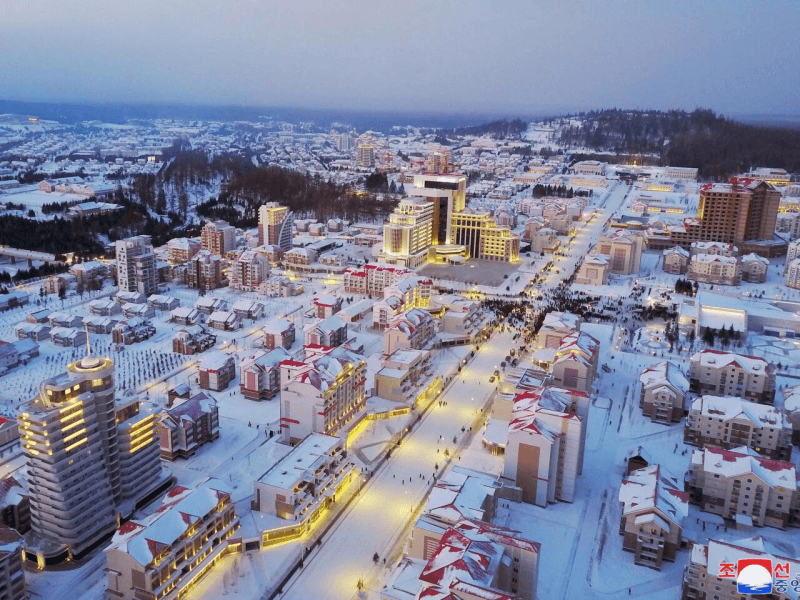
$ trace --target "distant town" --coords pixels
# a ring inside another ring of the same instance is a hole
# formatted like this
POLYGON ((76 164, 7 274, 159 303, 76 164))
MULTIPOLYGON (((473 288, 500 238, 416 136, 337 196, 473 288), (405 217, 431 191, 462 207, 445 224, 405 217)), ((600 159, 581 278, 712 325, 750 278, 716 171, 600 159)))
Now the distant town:
MULTIPOLYGON (((133 119, 124 124, 93 121, 66 124, 29 115, 0 115, 0 597, 10 598, 155 600, 200 599, 528 600, 633 597, 692 600, 742 598, 731 565, 741 558, 764 558, 779 566, 771 599, 795 599, 800 591, 800 491, 795 446, 800 445, 800 175, 775 164, 748 164, 739 156, 710 164, 669 164, 658 150, 670 133, 636 136, 599 125, 595 113, 445 130, 398 124, 387 132, 361 131, 342 123, 133 119)), ((616 111, 613 119, 638 126, 648 113, 616 111)))

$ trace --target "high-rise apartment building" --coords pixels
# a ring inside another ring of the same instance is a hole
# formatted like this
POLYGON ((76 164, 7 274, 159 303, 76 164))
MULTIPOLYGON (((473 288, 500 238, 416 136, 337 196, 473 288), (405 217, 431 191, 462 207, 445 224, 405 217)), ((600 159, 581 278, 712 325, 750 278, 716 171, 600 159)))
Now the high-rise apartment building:
POLYGON ((358 162, 359 166, 366 167, 370 168, 375 166, 375 150, 374 146, 370 145, 360 145, 358 148, 358 162))
POLYGON ((135 292, 150 295, 157 292, 157 281, 155 265, 155 257, 150 236, 143 235, 116 241, 116 252, 118 283, 120 291, 135 292))
POLYGON ((433 232, 433 225, 434 205, 425 198, 420 196, 413 196, 401 201, 389 218, 389 223, 384 225, 384 253, 395 262, 411 267, 420 266, 427 258, 428 248, 431 244, 433 232))
POLYGON ((293 214, 288 207, 282 206, 275 202, 270 202, 259 207, 259 223, 258 227, 259 241, 259 245, 267 245, 278 246, 285 252, 292 249, 292 232, 294 220, 293 214))
POLYGON ((223 257, 229 252, 236 249, 236 237, 235 228, 224 221, 220 220, 207 223, 201 231, 201 243, 202 249, 208 250, 213 254, 223 257))
POLYGON ((229 267, 230 278, 230 286, 235 289, 245 291, 257 291, 260 284, 269 277, 271 266, 267 258, 262 254, 253 250, 247 250, 241 254, 239 258, 229 267))
POLYGON ((82 556, 116 528, 119 518, 130 514, 138 501, 154 491, 160 481, 161 471, 158 449, 158 414, 152 410, 142 410, 137 400, 118 407, 115 402, 114 365, 111 359, 87 356, 69 365, 64 373, 41 383, 39 395, 17 413, 20 437, 28 471, 32 531, 27 535, 26 553, 36 555, 40 569, 48 562, 56 562, 70 556, 82 556))

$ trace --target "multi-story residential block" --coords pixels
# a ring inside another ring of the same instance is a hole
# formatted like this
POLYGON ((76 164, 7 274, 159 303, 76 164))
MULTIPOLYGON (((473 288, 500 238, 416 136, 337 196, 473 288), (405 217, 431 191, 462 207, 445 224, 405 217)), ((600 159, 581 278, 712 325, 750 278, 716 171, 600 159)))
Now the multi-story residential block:
POLYGON ((372 313, 373 327, 382 330, 387 328, 392 320, 403 313, 403 311, 408 309, 400 296, 390 296, 374 303, 372 313))
POLYGON ((163 499, 163 506, 148 517, 129 521, 120 527, 106 551, 107 592, 109 597, 124 600, 138 600, 145 598, 172 600, 184 597, 200 574, 213 567, 228 549, 228 540, 240 526, 231 497, 232 490, 220 480, 209 478, 190 488, 175 486, 163 499))
POLYGON ((117 273, 118 286, 121 291, 134 292, 149 295, 157 292, 157 280, 154 254, 150 236, 137 236, 123 240, 118 240, 115 245, 116 249, 117 273))
POLYGON ((585 256, 576 274, 575 283, 583 285, 605 285, 607 282, 607 277, 609 270, 609 259, 604 255, 590 255, 585 256))
POLYGON ((269 261, 265 255, 255 250, 247 250, 240 255, 229 268, 229 272, 230 286, 235 289, 243 291, 257 291, 262 282, 269 277, 271 266, 269 261))
POLYGON ((770 458, 787 461, 791 459, 792 445, 792 427, 786 416, 776 408, 731 397, 701 396, 692 402, 684 432, 684 443, 700 446, 716 446, 726 449, 747 446, 770 458))
POLYGON ((551 373, 554 383, 558 386, 573 390, 585 392, 591 392, 593 383, 597 370, 600 352, 600 344, 598 340, 584 332, 574 332, 561 340, 551 367, 551 373))
POLYGON ((568 312, 550 312, 545 315, 543 323, 535 339, 535 347, 539 349, 549 348, 558 349, 563 339, 568 336, 579 330, 583 319, 579 316, 568 312))
POLYGON ((264 348, 270 350, 281 347, 287 350, 291 348, 296 338, 296 332, 294 323, 285 319, 280 319, 276 318, 269 321, 262 329, 264 333, 264 348))
POLYGON ((170 461, 176 458, 187 458, 195 454, 198 448, 219 438, 219 416, 216 400, 204 392, 200 392, 188 399, 184 399, 181 403, 176 403, 164 413, 160 431, 160 456, 170 461))
POLYGON ((315 296, 312 302, 313 306, 312 307, 317 318, 324 319, 332 316, 340 311, 342 307, 342 299, 343 298, 326 294, 322 294, 315 296))
MULTIPOLYGON (((741 594, 737 588, 736 571, 736 561, 740 558, 755 559, 759 558, 769 560, 773 566, 780 565, 781 569, 785 568, 787 579, 800 571, 800 559, 786 557, 783 551, 762 536, 755 536, 729 542, 709 539, 707 544, 694 543, 688 565, 684 570, 681 600, 740 600, 749 596, 741 594), (730 565, 727 569, 723 565, 730 565)), ((768 596, 777 600, 791 600, 795 594, 789 585, 786 592, 775 591, 768 596)))
POLYGON ((168 262, 173 265, 178 264, 183 264, 193 257, 201 248, 201 244, 194 240, 187 238, 175 238, 168 241, 168 262))
POLYGON ((698 394, 710 394, 722 396, 734 396, 761 403, 773 404, 775 393, 775 376, 768 362, 762 358, 729 352, 710 350, 705 350, 691 355, 689 370, 690 390, 698 394))
POLYGON ((271 276, 262 282, 258 289, 259 293, 269 297, 290 297, 300 292, 296 290, 302 290, 302 286, 297 287, 288 277, 276 276, 271 276))
POLYGON ((182 327, 175 335, 172 340, 173 348, 173 352, 188 355, 192 355, 200 353, 213 347, 216 343, 216 336, 208 332, 200 325, 182 327))
POLYGON ((504 477, 513 481, 521 488, 523 501, 543 506, 558 500, 572 502, 575 495, 576 480, 582 469, 585 433, 582 420, 578 413, 578 404, 586 405, 579 410, 588 414, 588 395, 555 388, 538 388, 515 396, 510 420, 505 454, 504 477))
POLYGON ((782 410, 789 420, 792 427, 792 443, 795 445, 800 445, 800 385, 783 388, 781 392, 783 400, 782 405, 782 410))
POLYGON ((343 274, 343 281, 345 293, 355 293, 373 296, 384 296, 384 290, 401 280, 414 275, 413 271, 403 267, 370 263, 361 267, 347 268, 343 274))
POLYGON ((742 277, 742 267, 741 263, 737 258, 713 255, 709 254, 697 254, 691 257, 687 274, 688 279, 700 282, 722 285, 740 285, 742 277))
POLYGON ((690 260, 690 253, 680 246, 676 246, 663 251, 663 271, 674 274, 683 274, 687 271, 690 260))
POLYGON ((304 327, 304 345, 318 345, 332 347, 340 346, 346 342, 348 338, 347 324, 340 316, 336 315, 314 323, 310 323, 304 327))
POLYGON ((800 500, 798 493, 796 468, 793 463, 765 458, 746 447, 729 450, 711 446, 694 451, 686 478, 686 486, 691 495, 691 501, 702 509, 747 526, 770 526, 784 529, 790 524, 798 524, 798 507, 800 500))
POLYGON ((31 507, 31 532, 27 535, 26 554, 36 557, 42 569, 47 559, 57 560, 65 554, 80 558, 99 541, 115 529, 118 519, 131 513, 136 503, 151 493, 162 483, 160 463, 150 449, 157 439, 157 413, 150 411, 140 411, 138 403, 129 403, 116 410, 115 403, 114 364, 110 359, 88 356, 68 365, 66 373, 42 382, 39 395, 18 412, 18 422, 23 450, 26 460, 31 507))
POLYGON ((393 318, 389 323, 384 335, 384 355, 388 356, 401 349, 421 349, 431 341, 435 334, 433 317, 427 312, 420 309, 414 308, 393 318))
POLYGON ((309 518, 335 501, 338 494, 357 478, 358 470, 354 462, 348 458, 345 441, 341 438, 319 433, 311 433, 255 482, 254 510, 277 516, 282 519, 297 521, 309 518))
POLYGON ((259 221, 258 223, 259 245, 267 245, 276 246, 280 248, 285 252, 292 249, 292 237, 294 221, 293 214, 288 207, 282 206, 275 202, 269 202, 259 207, 259 221))
POLYGON ((358 166, 364 167, 371 168, 375 166, 375 150, 374 146, 370 145, 358 145, 358 166))
POLYGON ((219 350, 206 354, 198 366, 199 384, 201 388, 216 391, 221 391, 227 388, 230 383, 235 377, 235 361, 233 356, 219 350))
POLYGON ((282 439, 285 443, 295 444, 312 433, 324 433, 328 435, 335 435, 360 414, 366 403, 366 362, 364 357, 344 347, 306 346, 304 361, 284 361, 281 365, 281 417, 282 439))
POLYGON ((375 375, 375 386, 377 396, 392 401, 411 405, 415 403, 420 394, 429 382, 432 372, 430 351, 420 350, 403 349, 394 352, 383 360, 382 367, 375 375))
POLYGON ((399 280, 390 286, 384 289, 384 298, 397 297, 402 300, 407 310, 411 308, 426 308, 430 306, 430 301, 433 285, 431 280, 425 277, 408 277, 399 280))
POLYGON ((786 286, 795 289, 800 289, 800 258, 797 258, 787 263, 785 282, 786 286))
POLYGON ((600 234, 594 253, 608 257, 608 272, 616 274, 629 275, 638 273, 641 260, 641 254, 644 247, 644 236, 620 229, 615 231, 610 235, 600 234))
POLYGON ((741 264, 742 280, 751 283, 764 283, 766 280, 769 260, 756 254, 752 253, 742 257, 741 264))
POLYGON ((242 361, 240 368, 240 389, 245 397, 254 400, 268 399, 273 397, 280 391, 280 371, 279 364, 283 361, 292 358, 282 346, 267 352, 259 351, 242 361))
POLYGON ((641 387, 639 403, 644 415, 650 417, 652 421, 667 424, 680 421, 684 414, 686 397, 690 387, 690 383, 676 365, 668 361, 663 361, 650 366, 644 369, 640 376, 641 387))
POLYGON ((7 600, 27 600, 28 597, 25 584, 22 554, 23 544, 23 538, 16 530, 5 527, 0 527, 0 598, 7 600))
POLYGON ((624 536, 622 549, 635 553, 635 564, 661 570, 663 560, 675 562, 678 550, 681 546, 683 523, 688 514, 689 494, 683 491, 678 479, 670 475, 658 463, 632 472, 622 482, 619 494, 619 500, 622 504, 622 516, 620 522, 619 534, 624 536))
POLYGON ((214 254, 210 251, 205 249, 200 251, 188 261, 186 271, 186 282, 188 286, 195 289, 208 290, 216 289, 222 286, 222 276, 221 259, 219 255, 214 254))
POLYGON ((203 250, 208 250, 211 254, 223 257, 236 249, 236 229, 223 220, 208 222, 201 230, 201 245, 203 250))
POLYGON ((458 297, 447 303, 446 309, 440 320, 441 330, 445 333, 458 336, 467 337, 471 337, 476 333, 476 329, 480 326, 482 317, 481 312, 481 306, 480 302, 465 299, 458 297))

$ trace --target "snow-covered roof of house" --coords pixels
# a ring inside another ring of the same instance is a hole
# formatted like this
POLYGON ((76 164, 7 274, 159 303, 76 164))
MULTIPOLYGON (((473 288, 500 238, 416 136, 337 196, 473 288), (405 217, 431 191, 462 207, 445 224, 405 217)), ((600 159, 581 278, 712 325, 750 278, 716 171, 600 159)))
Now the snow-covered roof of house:
POLYGON ((341 305, 342 299, 332 295, 326 294, 321 294, 314 297, 313 303, 318 306, 331 307, 335 307, 341 305))
POLYGON ((745 255, 741 259, 742 263, 758 262, 768 266, 770 261, 766 258, 753 253, 745 255))
POLYGON ((471 536, 451 528, 442 537, 438 547, 430 557, 420 577, 421 581, 449 590, 456 581, 490 588, 499 567, 503 554, 503 546, 490 540, 487 536, 478 534, 471 536))
POLYGON ((325 464, 332 450, 342 442, 340 438, 319 433, 311 433, 287 454, 260 477, 257 481, 264 484, 284 489, 293 490, 299 481, 307 477, 313 479, 313 474, 319 466, 325 464))
POLYGON ((735 449, 727 450, 716 447, 708 446, 703 449, 694 450, 691 459, 693 465, 702 465, 704 472, 725 477, 736 477, 747 473, 751 473, 757 476, 770 486, 796 490, 797 486, 796 468, 793 463, 766 458, 758 455, 753 452, 739 452, 735 449))
POLYGON ((791 387, 785 388, 781 391, 783 400, 782 408, 787 415, 796 412, 800 407, 800 384, 791 387))
POLYGON ((294 328, 294 323, 286 319, 276 318, 268 321, 262 328, 265 333, 279 335, 286 331, 294 328))
POLYGON ((211 313, 208 318, 208 322, 224 322, 238 320, 239 316, 234 313, 235 312, 217 310, 211 313))
POLYGON ((623 515, 634 514, 639 514, 650 511, 657 511, 663 517, 682 527, 683 520, 688 514, 688 506, 689 494, 683 491, 683 485, 677 478, 671 475, 658 464, 653 464, 633 472, 623 479, 618 498, 623 504, 623 515))
POLYGON ((224 368, 228 363, 228 362, 233 360, 232 356, 221 351, 216 350, 205 354, 199 366, 200 369, 205 370, 210 370, 215 371, 224 368))
POLYGON ((640 376, 640 381, 644 388, 652 387, 667 384, 672 387, 685 393, 689 390, 689 382, 684 375, 676 365, 668 361, 663 361, 658 363, 651 365, 643 370, 640 376))
POLYGON ((241 361, 241 371, 249 370, 253 365, 259 368, 276 368, 282 362, 291 358, 291 356, 282 346, 269 351, 259 351, 248 358, 241 361))
POLYGON ((720 263, 728 265, 734 265, 738 264, 738 259, 735 257, 730 257, 718 255, 706 254, 697 254, 691 257, 691 261, 697 263, 720 263))
POLYGON ((600 347, 600 343, 597 339, 585 332, 576 331, 566 336, 562 339, 557 352, 557 356, 579 352, 589 356, 593 356, 599 352, 600 347))
POLYGON ((670 248, 663 251, 663 255, 665 256, 676 254, 681 256, 685 258, 690 258, 690 253, 680 246, 676 246, 671 248, 670 248))
POLYGON ((296 362, 295 366, 303 367, 295 373, 294 380, 312 385, 321 392, 328 390, 336 381, 337 376, 343 372, 348 365, 357 365, 364 362, 364 357, 348 348, 341 346, 334 348, 317 345, 305 345, 306 357, 305 362, 296 362))
POLYGON ((178 307, 173 309, 170 314, 172 318, 186 318, 197 314, 197 309, 190 307, 178 307))
POLYGON ((126 553, 143 566, 149 565, 153 560, 182 536, 196 523, 215 509, 221 501, 230 499, 231 490, 227 485, 217 479, 209 478, 199 483, 193 490, 178 485, 163 498, 164 505, 149 516, 139 521, 132 520, 122 525, 113 538, 109 549, 116 549, 126 553))
POLYGON ((740 368, 750 374, 762 374, 770 372, 769 363, 761 357, 740 354, 729 352, 708 349, 697 353, 691 356, 691 363, 704 368, 715 369, 730 366, 740 368))
POLYGON ((546 329, 555 330, 561 332, 571 332, 576 330, 579 328, 582 321, 581 317, 572 313, 566 312, 548 312, 545 316, 541 329, 546 329))
POLYGON ((718 249, 734 253, 738 253, 738 248, 732 244, 714 241, 696 241, 691 243, 691 247, 694 249, 703 251, 705 250, 718 249))
POLYGON ((772 406, 759 404, 734 397, 723 397, 706 395, 692 400, 692 411, 698 411, 704 416, 726 420, 748 420, 757 427, 789 428, 790 424, 784 415, 776 408, 772 406))
POLYGON ((516 431, 525 431, 544 436, 548 440, 553 441, 559 434, 537 417, 538 413, 543 411, 552 416, 556 416, 565 419, 572 419, 581 420, 578 416, 568 412, 571 405, 573 396, 589 397, 582 392, 572 391, 554 387, 538 387, 519 394, 515 397, 512 409, 512 416, 509 426, 509 433, 516 431))
POLYGON ((503 545, 515 547, 525 551, 533 552, 538 554, 541 549, 541 544, 523 537, 520 531, 511 529, 503 526, 475 519, 464 519, 454 526, 458 531, 472 535, 477 534, 486 536, 490 539, 503 545))

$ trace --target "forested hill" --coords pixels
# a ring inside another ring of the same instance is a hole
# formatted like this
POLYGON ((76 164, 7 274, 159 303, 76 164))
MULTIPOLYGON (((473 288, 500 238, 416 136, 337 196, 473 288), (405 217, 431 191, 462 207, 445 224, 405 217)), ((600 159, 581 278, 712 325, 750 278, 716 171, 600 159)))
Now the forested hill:
POLYGON ((442 133, 451 133, 455 135, 470 135, 483 136, 487 135, 498 138, 518 138, 527 128, 527 124, 521 120, 517 119, 510 121, 504 119, 475 126, 458 128, 450 130, 443 130, 442 133))
POLYGON ((660 157, 660 163, 676 166, 698 167, 700 176, 708 178, 724 178, 760 166, 783 168, 791 172, 800 171, 800 130, 746 124, 733 121, 706 109, 698 109, 689 113, 682 111, 630 111, 612 109, 572 115, 569 126, 566 118, 551 120, 560 127, 559 141, 567 147, 580 147, 617 154, 654 154, 660 157))

